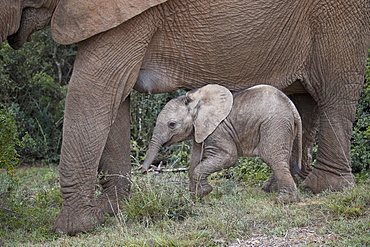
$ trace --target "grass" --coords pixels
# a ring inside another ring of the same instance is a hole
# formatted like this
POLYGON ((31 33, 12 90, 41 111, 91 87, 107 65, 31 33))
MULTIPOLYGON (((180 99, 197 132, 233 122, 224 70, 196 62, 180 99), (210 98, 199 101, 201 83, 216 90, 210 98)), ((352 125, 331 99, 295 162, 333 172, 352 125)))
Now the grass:
MULTIPOLYGON (((300 202, 289 204, 274 204, 274 194, 263 193, 260 187, 216 176, 212 181, 215 191, 201 200, 193 200, 187 191, 187 177, 185 173, 137 175, 132 177, 133 185, 131 198, 122 206, 121 211, 116 217, 108 217, 106 223, 92 232, 74 237, 58 236, 50 232, 53 222, 60 207, 61 199, 58 184, 57 169, 53 167, 18 169, 16 173, 17 181, 8 192, 7 199, 2 198, 0 216, 0 245, 11 246, 227 246, 233 242, 248 243, 265 243, 273 241, 275 245, 291 239, 298 246, 370 246, 370 178, 360 180, 356 188, 346 190, 342 192, 327 192, 315 195, 300 191, 300 202)), ((5 172, 0 171, 0 189, 4 193, 5 172)))

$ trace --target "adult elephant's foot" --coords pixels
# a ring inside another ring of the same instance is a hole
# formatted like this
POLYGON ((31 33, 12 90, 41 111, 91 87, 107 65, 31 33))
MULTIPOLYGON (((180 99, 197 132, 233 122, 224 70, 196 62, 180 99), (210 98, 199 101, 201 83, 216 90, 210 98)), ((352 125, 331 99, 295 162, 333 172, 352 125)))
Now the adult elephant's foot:
POLYGON ((58 215, 53 227, 54 232, 60 235, 66 234, 72 236, 73 236, 79 233, 84 233, 93 230, 97 226, 103 224, 105 220, 103 212, 96 206, 87 205, 79 209, 73 208, 69 206, 63 206, 59 214, 58 215))
POLYGON ((120 211, 121 209, 122 201, 126 199, 129 193, 127 192, 120 192, 116 191, 115 193, 107 193, 103 192, 97 199, 98 206, 101 210, 102 212, 107 213, 111 216, 117 215, 120 211))
POLYGON ((126 199, 129 194, 130 188, 130 182, 126 175, 115 175, 100 179, 100 183, 103 189, 101 195, 97 199, 97 203, 99 208, 105 213, 107 213, 112 216, 119 213, 121 204, 122 204, 122 200, 126 199))
POLYGON ((355 180, 353 174, 350 172, 344 173, 339 175, 319 169, 314 169, 307 177, 302 184, 302 188, 303 188, 316 194, 322 192, 326 190, 335 191, 341 191, 346 188, 355 187, 355 180))
POLYGON ((101 210, 102 212, 107 213, 111 216, 116 215, 120 210, 120 200, 118 196, 114 195, 110 195, 106 193, 102 193, 97 199, 98 206, 101 210))

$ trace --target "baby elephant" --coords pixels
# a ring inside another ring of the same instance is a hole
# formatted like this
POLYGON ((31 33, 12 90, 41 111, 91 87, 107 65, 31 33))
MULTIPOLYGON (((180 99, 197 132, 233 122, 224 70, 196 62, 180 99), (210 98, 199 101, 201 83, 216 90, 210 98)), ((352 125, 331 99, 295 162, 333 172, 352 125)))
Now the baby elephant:
POLYGON ((190 191, 201 197, 206 195, 212 191, 212 186, 208 183, 207 178, 210 174, 232 166, 236 161, 238 157, 259 157, 272 168, 273 174, 263 187, 264 191, 278 191, 278 201, 287 202, 295 201, 298 197, 296 185, 292 176, 289 163, 292 153, 293 143, 296 137, 299 147, 297 165, 300 170, 302 151, 302 128, 301 119, 297 110, 294 105, 286 95, 274 87, 266 85, 260 85, 233 93, 223 86, 210 84, 201 88, 195 89, 183 95, 168 102, 159 114, 146 159, 143 165, 143 174, 147 171, 160 147, 186 140, 193 139, 193 144, 189 168, 190 191))

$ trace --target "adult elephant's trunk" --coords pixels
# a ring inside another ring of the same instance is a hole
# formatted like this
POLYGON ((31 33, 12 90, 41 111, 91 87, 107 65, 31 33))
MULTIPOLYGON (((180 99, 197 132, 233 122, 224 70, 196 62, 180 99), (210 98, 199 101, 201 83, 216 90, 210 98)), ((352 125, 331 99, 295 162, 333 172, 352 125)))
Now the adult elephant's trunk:
POLYGON ((20 24, 19 28, 16 33, 14 33, 8 37, 8 41, 10 46, 15 50, 19 49, 23 46, 25 42, 31 41, 31 35, 35 32, 42 29, 50 24, 50 21, 53 15, 54 11, 60 0, 43 0, 45 1, 40 1, 34 6, 23 6, 25 7, 21 15, 20 24))
POLYGON ((153 162, 156 155, 159 150, 162 146, 158 140, 154 139, 152 139, 150 145, 150 146, 147 152, 146 158, 142 166, 142 173, 146 173, 148 171, 149 167, 152 163, 153 162))

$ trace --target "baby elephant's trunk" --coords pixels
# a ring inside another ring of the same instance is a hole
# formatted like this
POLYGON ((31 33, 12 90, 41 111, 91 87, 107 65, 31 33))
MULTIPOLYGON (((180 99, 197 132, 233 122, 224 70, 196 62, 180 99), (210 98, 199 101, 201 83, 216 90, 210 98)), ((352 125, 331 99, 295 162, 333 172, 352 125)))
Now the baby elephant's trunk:
POLYGON ((142 166, 142 173, 146 173, 148 170, 150 166, 154 160, 155 157, 157 153, 161 147, 161 145, 157 142, 152 140, 150 144, 149 150, 147 152, 146 158, 142 166))

